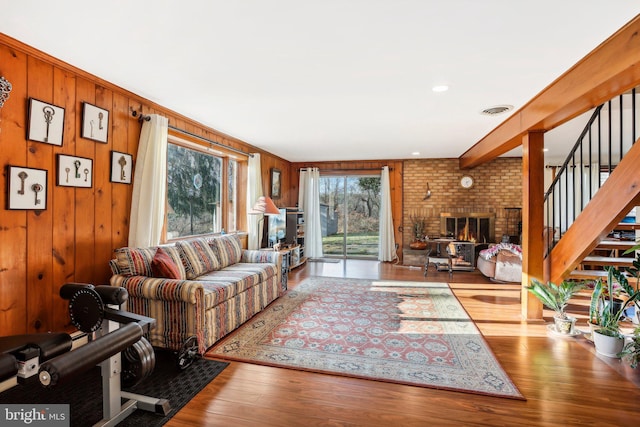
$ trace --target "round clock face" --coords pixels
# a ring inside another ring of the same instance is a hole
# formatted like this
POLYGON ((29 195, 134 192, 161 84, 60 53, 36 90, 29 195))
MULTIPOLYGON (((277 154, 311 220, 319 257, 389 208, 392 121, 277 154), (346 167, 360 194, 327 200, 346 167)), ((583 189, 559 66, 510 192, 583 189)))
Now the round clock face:
POLYGON ((470 176, 463 176, 460 181, 460 185, 464 188, 468 189, 472 187, 474 183, 474 181, 472 177, 470 176))

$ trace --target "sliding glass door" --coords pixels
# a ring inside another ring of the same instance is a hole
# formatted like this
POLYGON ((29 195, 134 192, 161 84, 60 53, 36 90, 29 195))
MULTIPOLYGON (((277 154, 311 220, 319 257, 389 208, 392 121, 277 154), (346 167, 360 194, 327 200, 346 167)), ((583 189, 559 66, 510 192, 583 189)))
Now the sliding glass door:
POLYGON ((353 176, 343 175, 341 176, 321 176, 320 183, 320 204, 324 255, 329 257, 378 258, 380 192, 380 176, 353 176))

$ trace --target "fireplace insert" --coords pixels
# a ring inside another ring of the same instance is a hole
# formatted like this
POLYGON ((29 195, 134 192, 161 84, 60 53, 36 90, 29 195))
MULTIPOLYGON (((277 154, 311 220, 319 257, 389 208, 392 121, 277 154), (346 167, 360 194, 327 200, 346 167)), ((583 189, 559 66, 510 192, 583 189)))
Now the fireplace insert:
POLYGON ((441 213, 441 236, 458 240, 479 243, 486 243, 495 242, 495 213, 441 213))

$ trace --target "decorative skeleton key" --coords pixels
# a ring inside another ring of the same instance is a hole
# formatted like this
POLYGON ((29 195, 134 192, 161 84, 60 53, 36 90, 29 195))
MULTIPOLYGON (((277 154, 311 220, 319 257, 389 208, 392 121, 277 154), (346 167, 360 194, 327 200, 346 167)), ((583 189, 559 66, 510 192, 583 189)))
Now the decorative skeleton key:
POLYGON ((66 183, 70 182, 69 181, 69 176, 70 168, 68 167, 65 168, 66 176, 66 183))
POLYGON ((99 121, 99 130, 101 130, 103 129, 103 125, 102 120, 104 116, 105 115, 101 112, 100 111, 98 115, 99 121))
POLYGON ((121 167, 121 181, 125 181, 126 177, 125 170, 124 168, 127 163, 127 162, 124 156, 121 156, 118 161, 118 162, 121 167))
POLYGON ((73 164, 74 164, 75 168, 75 178, 80 178, 81 176, 79 170, 81 163, 79 160, 75 160, 73 164))
POLYGON ((85 177, 84 181, 87 182, 88 175, 89 173, 89 171, 86 167, 83 172, 84 172, 85 176, 85 177))
POLYGON ((22 171, 21 172, 17 174, 21 181, 21 184, 20 189, 16 192, 19 194, 24 195, 24 190, 25 180, 28 176, 28 174, 26 172, 22 171))
POLYGON ((46 123, 46 133, 44 138, 44 142, 48 142, 49 130, 51 122, 52 122, 55 111, 52 107, 48 106, 44 106, 43 109, 44 119, 46 123))
POLYGON ((37 183, 33 184, 31 188, 34 192, 35 194, 35 205, 36 205, 40 204, 41 200, 38 197, 38 193, 42 191, 43 189, 42 185, 41 185, 37 183))

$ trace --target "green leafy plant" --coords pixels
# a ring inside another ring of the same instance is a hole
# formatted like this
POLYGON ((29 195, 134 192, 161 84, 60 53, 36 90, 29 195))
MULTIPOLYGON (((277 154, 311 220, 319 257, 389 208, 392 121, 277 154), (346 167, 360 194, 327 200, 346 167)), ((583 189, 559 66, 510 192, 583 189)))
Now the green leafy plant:
POLYGON ((586 287, 582 282, 568 281, 564 281, 559 285, 549 282, 545 284, 533 278, 531 285, 527 286, 527 290, 537 297, 541 301, 543 305, 555 312, 557 316, 563 319, 567 319, 565 309, 569 301, 574 294, 584 288, 586 287))
POLYGON ((424 238, 425 233, 424 233, 426 226, 425 222, 425 218, 417 216, 412 216, 410 217, 412 224, 412 231, 414 235, 415 240, 420 240, 424 238))
POLYGON ((635 369, 640 361, 640 326, 637 326, 634 330, 633 335, 630 341, 625 344, 622 351, 617 355, 629 364, 631 368, 635 369))
MULTIPOLYGON (((631 267, 627 268, 619 268, 612 266, 606 267, 607 275, 607 283, 597 282, 592 295, 590 307, 590 315, 595 316, 595 323, 600 326, 596 331, 602 334, 615 337, 621 337, 619 323, 622 318, 627 307, 635 304, 640 298, 640 293, 638 289, 640 274, 640 255, 637 255, 631 267), (627 297, 621 300, 621 304, 615 305, 613 298, 616 293, 624 293, 627 297), (635 285, 633 286, 629 283, 629 279, 635 279, 635 285), (603 296, 606 293, 609 298, 607 302, 603 296), (615 288, 619 286, 619 291, 615 288)), ((640 245, 636 245, 625 252, 625 254, 633 252, 640 249, 640 245)))

